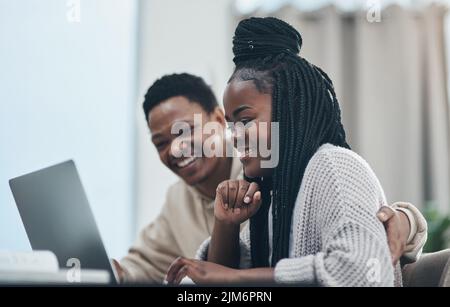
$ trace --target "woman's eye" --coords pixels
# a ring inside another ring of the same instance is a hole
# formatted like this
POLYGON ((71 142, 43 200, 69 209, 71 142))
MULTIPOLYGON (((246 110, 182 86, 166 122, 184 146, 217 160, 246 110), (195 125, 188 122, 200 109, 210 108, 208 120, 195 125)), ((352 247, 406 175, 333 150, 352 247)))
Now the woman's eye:
POLYGON ((245 126, 249 123, 253 122, 253 120, 251 119, 243 119, 242 118, 241 123, 245 126))

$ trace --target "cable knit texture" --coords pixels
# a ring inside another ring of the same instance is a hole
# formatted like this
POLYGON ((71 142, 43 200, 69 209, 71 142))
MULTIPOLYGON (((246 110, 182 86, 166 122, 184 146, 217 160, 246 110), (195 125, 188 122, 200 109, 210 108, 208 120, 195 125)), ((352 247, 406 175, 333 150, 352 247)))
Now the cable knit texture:
MULTIPOLYGON (((385 231, 383 226, 376 216, 377 211, 386 201, 381 185, 366 161, 352 151, 325 143, 315 154, 308 163, 293 212, 289 258, 283 259, 276 264, 274 276, 276 283, 323 286, 386 286, 401 285, 401 277, 399 265, 393 269, 385 231)), ((247 268, 251 267, 249 230, 247 226, 241 233, 240 241, 241 255, 240 268, 247 268)), ((198 250, 197 259, 206 260, 209 238, 198 250)))

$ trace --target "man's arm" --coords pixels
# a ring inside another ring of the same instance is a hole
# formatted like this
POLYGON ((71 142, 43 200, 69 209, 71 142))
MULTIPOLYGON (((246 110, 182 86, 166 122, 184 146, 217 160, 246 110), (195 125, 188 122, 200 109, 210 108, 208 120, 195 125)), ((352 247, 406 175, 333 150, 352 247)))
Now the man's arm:
POLYGON ((141 231, 135 244, 130 249, 128 255, 123 258, 120 262, 120 267, 123 271, 122 282, 138 282, 163 283, 167 270, 173 261, 182 254, 174 238, 165 208, 163 210, 157 219, 141 231))
POLYGON ((395 210, 402 212, 407 216, 410 226, 410 230, 406 244, 405 250, 403 256, 404 257, 411 262, 417 261, 419 259, 427 239, 427 223, 425 219, 421 213, 416 207, 409 203, 405 202, 397 202, 392 205, 395 210))

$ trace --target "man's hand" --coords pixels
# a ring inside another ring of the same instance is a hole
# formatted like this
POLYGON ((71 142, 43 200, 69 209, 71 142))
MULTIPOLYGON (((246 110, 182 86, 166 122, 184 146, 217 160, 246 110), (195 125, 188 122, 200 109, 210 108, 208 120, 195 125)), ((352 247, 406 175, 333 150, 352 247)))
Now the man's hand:
POLYGON ((377 216, 384 226, 386 230, 388 243, 391 254, 393 264, 395 265, 404 253, 409 235, 410 231, 410 227, 408 217, 402 212, 391 208, 387 206, 382 206, 378 212, 377 211, 377 216))
POLYGON ((112 263, 116 273, 119 279, 119 283, 123 282, 125 275, 125 273, 123 269, 118 261, 114 259, 111 259, 111 263, 112 263))
POLYGON ((250 183, 244 180, 226 180, 217 186, 214 210, 216 221, 228 224, 238 225, 248 219, 256 213, 262 202, 258 184, 254 183, 250 183))

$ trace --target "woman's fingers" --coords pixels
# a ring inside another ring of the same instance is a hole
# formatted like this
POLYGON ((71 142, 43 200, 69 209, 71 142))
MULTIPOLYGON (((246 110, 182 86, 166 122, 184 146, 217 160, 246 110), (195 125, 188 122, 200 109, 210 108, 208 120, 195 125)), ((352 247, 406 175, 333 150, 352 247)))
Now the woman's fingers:
POLYGON ((183 257, 179 257, 174 261, 173 261, 168 270, 166 277, 166 279, 169 284, 173 284, 175 280, 179 270, 185 265, 183 257))
POLYGON ((228 183, 229 182, 225 181, 221 183, 220 183, 216 191, 216 201, 217 201, 221 202, 222 206, 226 211, 229 207, 228 200, 228 183))
POLYGON ((262 192, 258 191, 253 195, 253 199, 252 204, 255 206, 259 206, 261 203, 261 193, 262 192))
POLYGON ((244 203, 248 205, 250 205, 251 204, 253 199, 256 192, 259 191, 259 187, 257 183, 253 182, 251 183, 250 184, 246 194, 244 198, 244 203))
POLYGON ((180 271, 177 277, 176 283, 174 284, 180 284, 183 279, 183 278, 188 277, 196 284, 200 284, 199 283, 201 279, 201 271, 198 266, 197 264, 190 264, 183 267, 180 271))
POLYGON ((185 259, 184 260, 184 265, 178 272, 173 284, 177 285, 181 283, 182 279, 186 277, 186 276, 192 279, 192 281, 196 282, 199 278, 200 271, 199 270, 199 266, 202 262, 197 260, 185 259))
POLYGON ((228 182, 228 192, 229 208, 235 209, 236 201, 239 190, 239 182, 235 180, 231 180, 229 181, 228 182))
POLYGON ((237 196, 236 200, 235 211, 237 208, 239 209, 245 205, 246 205, 244 202, 245 195, 247 194, 248 189, 250 185, 251 184, 244 180, 240 180, 239 183, 239 187, 237 196))
POLYGON ((244 198, 244 203, 246 211, 247 216, 249 217, 253 216, 255 212, 259 209, 261 202, 261 193, 259 190, 259 185, 255 183, 251 183, 247 192, 244 198))
POLYGON ((228 180, 220 183, 216 191, 216 205, 224 204, 221 207, 225 210, 220 210, 214 213, 222 219, 228 219, 234 222, 241 222, 247 218, 248 213, 257 211, 261 200, 261 192, 259 192, 259 187, 257 183, 250 183, 245 180, 228 180), (242 216, 242 210, 245 210, 245 214, 242 216))
POLYGON ((184 265, 178 272, 173 283, 175 285, 179 285, 184 277, 186 277, 188 269, 188 266, 184 265))
POLYGON ((167 282, 172 285, 175 284, 179 284, 181 281, 188 273, 191 268, 197 267, 197 260, 188 259, 183 257, 178 257, 171 265, 167 273, 166 278, 167 282))
POLYGON ((250 217, 254 215, 259 209, 261 205, 262 202, 261 193, 262 192, 258 191, 254 194, 252 201, 252 203, 249 207, 249 211, 248 214, 250 217))

